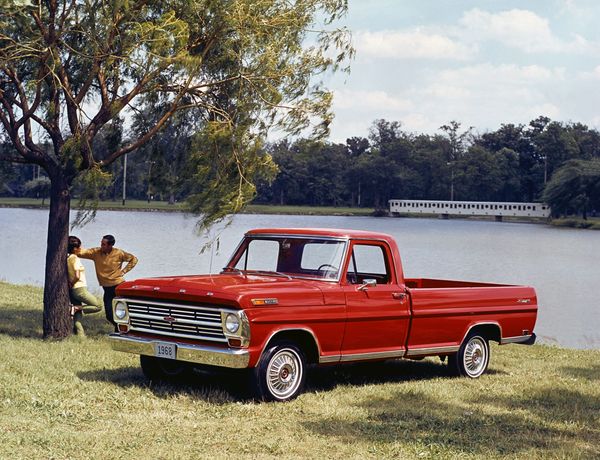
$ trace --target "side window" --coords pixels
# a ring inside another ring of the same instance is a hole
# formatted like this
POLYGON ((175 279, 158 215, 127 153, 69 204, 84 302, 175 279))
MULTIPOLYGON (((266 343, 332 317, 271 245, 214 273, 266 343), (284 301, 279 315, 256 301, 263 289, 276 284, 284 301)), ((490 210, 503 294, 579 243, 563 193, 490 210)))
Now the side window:
POLYGON ((239 260, 235 268, 243 270, 253 270, 276 271, 279 254, 279 242, 272 240, 265 240, 258 239, 250 241, 245 253, 239 260))
POLYGON ((386 284, 390 282, 390 276, 386 260, 385 252, 383 246, 373 245, 355 245, 353 249, 353 257, 348 269, 349 278, 351 276, 356 277, 356 282, 361 283, 366 279, 371 278, 376 279, 378 284, 386 284))

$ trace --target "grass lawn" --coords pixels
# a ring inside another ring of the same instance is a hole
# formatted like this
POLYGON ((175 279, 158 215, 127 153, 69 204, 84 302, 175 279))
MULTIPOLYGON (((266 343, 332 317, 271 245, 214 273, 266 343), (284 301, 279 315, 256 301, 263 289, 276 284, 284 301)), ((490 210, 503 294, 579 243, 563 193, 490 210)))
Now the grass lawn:
POLYGON ((111 351, 105 335, 110 329, 101 316, 84 318, 88 338, 75 337, 59 342, 41 341, 42 289, 0 283, 0 459, 179 458, 409 458, 482 458, 600 458, 600 350, 570 350, 544 346, 493 346, 490 372, 477 380, 449 377, 437 357, 417 362, 403 361, 313 369, 309 374, 306 392, 290 403, 258 403, 245 397, 239 374, 197 374, 183 382, 151 383, 142 376, 137 356, 111 351))
POLYGON ((600 217, 590 217, 584 221, 582 218, 567 218, 553 219, 551 223, 556 226, 563 227, 586 229, 600 230, 600 217))

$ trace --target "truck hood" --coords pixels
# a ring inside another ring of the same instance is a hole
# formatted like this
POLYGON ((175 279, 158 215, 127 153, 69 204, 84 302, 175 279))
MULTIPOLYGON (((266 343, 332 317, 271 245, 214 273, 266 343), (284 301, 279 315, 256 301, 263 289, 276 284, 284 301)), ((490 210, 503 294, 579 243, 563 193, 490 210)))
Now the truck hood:
POLYGON ((199 275, 137 279, 121 284, 117 289, 117 295, 125 297, 140 297, 172 301, 216 303, 245 308, 252 307, 252 299, 263 298, 276 298, 280 306, 296 306, 325 305, 324 293, 317 285, 322 282, 312 280, 290 279, 285 277, 259 274, 233 274, 199 275))

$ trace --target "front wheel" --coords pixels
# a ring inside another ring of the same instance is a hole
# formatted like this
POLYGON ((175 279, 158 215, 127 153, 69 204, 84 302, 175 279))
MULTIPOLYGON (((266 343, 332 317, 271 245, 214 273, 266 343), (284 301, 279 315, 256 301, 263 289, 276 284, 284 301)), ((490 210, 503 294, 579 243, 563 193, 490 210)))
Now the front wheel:
POLYGON ((279 342, 270 346, 263 354, 257 366, 253 371, 254 381, 256 388, 257 396, 261 399, 269 401, 287 401, 295 398, 301 393, 306 379, 306 359, 303 352, 296 344, 289 342, 279 342))
POLYGON ((179 361, 174 360, 143 355, 140 355, 140 362, 143 373, 149 380, 167 380, 180 378, 185 375, 187 368, 186 364, 179 361))
POLYGON ((461 345, 456 355, 450 355, 448 363, 449 369, 455 374, 471 378, 477 378, 485 372, 488 366, 490 357, 490 349, 487 339, 475 333, 468 336, 461 345))

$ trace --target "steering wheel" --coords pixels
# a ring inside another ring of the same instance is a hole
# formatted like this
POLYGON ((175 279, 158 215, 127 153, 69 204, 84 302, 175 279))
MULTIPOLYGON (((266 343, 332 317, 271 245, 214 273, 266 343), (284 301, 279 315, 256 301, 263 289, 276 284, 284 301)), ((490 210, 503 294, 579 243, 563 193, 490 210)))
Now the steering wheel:
POLYGON ((337 275, 338 269, 338 268, 330 264, 325 263, 325 264, 320 265, 317 270, 319 272, 323 271, 324 275, 330 273, 330 274, 325 276, 330 277, 337 275))

